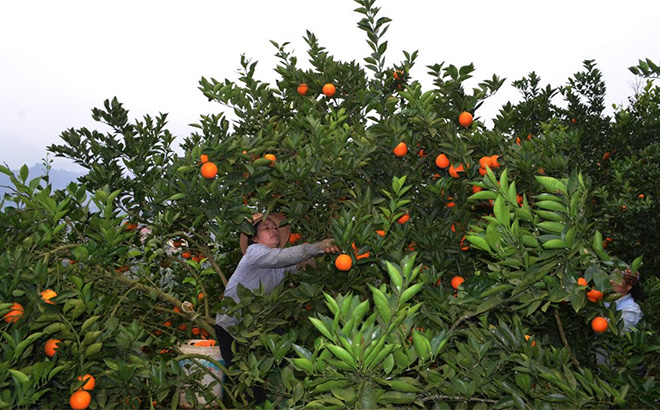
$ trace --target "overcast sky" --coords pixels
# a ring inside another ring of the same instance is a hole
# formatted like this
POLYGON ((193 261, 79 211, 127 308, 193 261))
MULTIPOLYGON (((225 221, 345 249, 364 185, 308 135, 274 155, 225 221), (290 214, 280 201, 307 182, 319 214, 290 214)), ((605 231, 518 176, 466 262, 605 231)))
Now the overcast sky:
MULTIPOLYGON (((91 109, 115 96, 130 110, 133 118, 169 112, 169 129, 180 138, 190 134, 190 123, 198 122, 199 115, 220 111, 219 105, 208 102, 197 88, 201 76, 235 80, 241 54, 259 61, 257 78, 274 83, 275 50, 268 40, 290 43, 301 63, 306 62, 305 30, 311 30, 336 59, 360 61, 369 53, 363 33, 357 27, 356 3, 350 0, 154 1, 150 0, 78 1, 24 1, 0 1, 0 162, 16 168, 25 163, 32 166, 46 156, 46 145, 59 142, 59 133, 68 128, 88 127, 101 129, 91 118, 91 109)), ((626 102, 634 77, 627 68, 646 58, 660 62, 660 3, 656 0, 619 2, 575 0, 536 1, 502 1, 482 0, 464 1, 378 0, 382 15, 393 19, 385 39, 389 41, 387 65, 403 60, 402 50, 420 52, 411 75, 429 89, 432 85, 425 66, 442 62, 457 65, 476 64, 475 82, 497 75, 508 79, 502 90, 476 113, 484 119, 493 117, 502 104, 519 99, 510 83, 535 70, 545 84, 563 85, 572 74, 582 69, 582 60, 595 59, 607 82, 609 104, 626 102)), ((56 159, 55 167, 77 170, 73 163, 56 159)))

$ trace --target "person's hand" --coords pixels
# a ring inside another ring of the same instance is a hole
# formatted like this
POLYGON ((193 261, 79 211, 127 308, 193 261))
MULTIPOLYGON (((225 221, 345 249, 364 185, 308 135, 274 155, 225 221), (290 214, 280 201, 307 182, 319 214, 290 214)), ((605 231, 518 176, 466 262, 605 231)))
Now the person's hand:
POLYGON ((317 244, 321 250, 325 252, 326 253, 336 253, 334 254, 341 252, 339 248, 335 245, 334 244, 334 239, 324 239, 317 244))

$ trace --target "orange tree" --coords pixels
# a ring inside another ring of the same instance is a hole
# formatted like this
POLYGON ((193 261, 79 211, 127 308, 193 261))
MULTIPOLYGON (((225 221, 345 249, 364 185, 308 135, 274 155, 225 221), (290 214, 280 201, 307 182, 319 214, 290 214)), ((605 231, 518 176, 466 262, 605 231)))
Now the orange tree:
MULTIPOLYGON (((25 167, 17 175, 0 167, 12 180, 14 191, 6 196, 1 215, 0 314, 17 315, 11 304, 23 305, 22 317, 3 321, 0 398, 6 407, 62 407, 82 384, 81 375, 90 374, 97 379, 90 407, 176 407, 181 393, 194 407, 213 400, 217 406, 250 407, 251 387, 265 384, 270 404, 291 407, 553 407, 652 406, 657 398, 658 334, 645 319, 636 331, 625 333, 613 304, 609 276, 615 268, 640 270, 642 260, 633 251, 620 260, 609 254, 610 225, 592 200, 613 201, 602 193, 594 150, 629 129, 622 120, 654 107, 653 99, 639 107, 633 102, 612 120, 602 115, 604 86, 592 61, 564 87, 540 89, 535 74, 513 84, 524 94, 522 103, 504 106, 489 130, 478 117, 479 106, 504 84, 496 75, 466 90, 475 67, 438 64, 429 67, 434 87, 426 92, 409 74, 418 54, 405 52, 403 62, 386 65, 388 17, 380 17, 373 0, 359 0, 357 10, 372 53, 360 63, 336 61, 311 32, 306 35, 310 68, 302 70, 285 45, 276 44, 278 80, 274 86, 255 79, 256 64, 242 57, 238 82, 202 78, 198 87, 205 97, 232 110, 238 119, 231 124, 221 113, 202 115, 194 133, 184 139, 182 157, 173 152, 165 115, 129 121, 128 111, 114 98, 92 114, 109 132, 69 129, 49 151, 76 161, 90 172, 67 189, 53 192, 46 176, 30 180, 25 167), (352 269, 339 273, 330 257, 318 258, 316 266, 290 276, 270 293, 241 291, 241 303, 221 299, 228 277, 239 260, 238 233, 251 231, 245 218, 256 212, 285 212, 294 233, 291 242, 332 238, 353 260, 352 269), (222 401, 198 375, 187 375, 183 361, 210 359, 177 351, 177 343, 193 338, 211 337, 214 315, 222 308, 243 313, 236 331, 235 362, 229 370, 211 359, 226 375, 222 401), (598 315, 609 319, 608 331, 595 335, 589 323, 598 315), (605 293, 605 300, 592 304, 585 294, 594 288, 605 293), (52 358, 42 348, 48 339, 61 340, 52 358), (554 95, 562 95, 569 104, 565 110, 551 105, 554 95), (202 164, 211 162, 218 170, 201 175, 202 164), (48 288, 58 294, 46 302, 39 294, 48 288), (450 282, 458 274, 466 279, 455 291, 450 282), (587 286, 576 284, 584 276, 587 286)), ((658 295, 657 280, 648 293, 658 295)))

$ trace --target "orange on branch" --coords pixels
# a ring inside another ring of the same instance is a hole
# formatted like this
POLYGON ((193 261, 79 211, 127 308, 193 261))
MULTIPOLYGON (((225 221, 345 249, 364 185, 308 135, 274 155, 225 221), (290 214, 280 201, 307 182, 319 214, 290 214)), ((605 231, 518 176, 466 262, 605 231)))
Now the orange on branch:
POLYGON ((302 96, 305 96, 307 93, 309 89, 308 85, 304 83, 298 85, 297 90, 298 94, 302 96))
POLYGON ((461 126, 466 128, 470 126, 472 124, 473 120, 473 116, 470 112, 465 111, 460 114, 458 119, 459 123, 461 126))
POLYGON ((600 290, 593 289, 587 293, 587 297, 590 302, 596 303, 602 300, 603 298, 603 294, 600 290))
POLYGON ((339 254, 335 260, 335 266, 338 270, 343 271, 347 271, 351 269, 352 265, 352 260, 350 256, 346 254, 339 254))
POLYGON ((58 346, 61 341, 62 340, 52 338, 52 339, 47 340, 44 346, 44 350, 45 354, 49 357, 54 357, 55 353, 59 346, 58 346))
POLYGON ((445 154, 439 154, 436 158, 435 163, 438 168, 445 169, 450 166, 450 162, 448 158, 445 154))
POLYGON ((54 305, 55 303, 49 300, 57 296, 57 293, 51 289, 47 289, 43 291, 40 294, 44 302, 48 304, 52 304, 54 305))
POLYGON ((212 179, 216 177, 218 172, 218 170, 217 165, 212 162, 205 162, 201 167, 200 171, 202 176, 207 179, 212 179))
POLYGON ((451 279, 451 284, 452 288, 456 289, 457 291, 458 287, 466 280, 461 276, 457 275, 451 279))
POLYGON ((70 398, 69 404, 73 410, 83 410, 88 408, 91 402, 91 394, 84 390, 80 390, 73 393, 70 398))
POLYGON ((408 151, 408 150, 407 146, 405 142, 401 142, 393 149, 393 153, 398 157, 402 157, 406 155, 408 151))
POLYGON ((324 95, 329 98, 334 96, 336 92, 336 86, 330 83, 328 83, 324 85, 322 90, 324 95))
POLYGON ((405 224, 410 219, 410 215, 407 213, 398 218, 397 222, 400 224, 405 224))
POLYGON ((594 331, 598 333, 602 333, 606 331, 608 327, 608 324, 607 319, 603 318, 605 317, 597 316, 591 322, 591 326, 594 331))
POLYGON ((85 381, 83 385, 82 385, 80 389, 85 390, 93 390, 95 387, 95 379, 92 375, 88 374, 86 374, 82 376, 78 376, 77 379, 79 381, 85 381))
POLYGON ((18 303, 13 303, 11 307, 10 306, 10 311, 3 316, 5 322, 10 323, 14 323, 18 321, 23 315, 24 313, 24 309, 22 305, 18 303))

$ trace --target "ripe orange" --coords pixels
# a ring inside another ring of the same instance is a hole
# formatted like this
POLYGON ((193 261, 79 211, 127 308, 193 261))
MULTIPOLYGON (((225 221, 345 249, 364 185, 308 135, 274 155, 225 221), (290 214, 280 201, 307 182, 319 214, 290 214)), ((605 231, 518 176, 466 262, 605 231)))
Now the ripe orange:
POLYGON ((275 165, 274 164, 276 160, 276 156, 273 154, 267 154, 263 156, 265 157, 263 158, 271 160, 271 164, 270 165, 271 167, 275 165))
POLYGON ((189 252, 183 252, 181 255, 183 259, 190 259, 191 257, 191 253, 189 252))
POLYGON ((500 164, 498 161, 498 155, 493 155, 490 157, 491 163, 491 167, 493 168, 497 168, 501 165, 500 164))
POLYGON ((49 357, 53 357, 55 353, 58 348, 58 344, 62 341, 58 339, 50 339, 48 340, 47 340, 44 346, 44 350, 45 354, 49 357))
POLYGON ((587 286, 588 284, 585 278, 581 277, 577 279, 577 284, 581 286, 587 286))
POLYGON ((460 114, 458 119, 459 123, 462 127, 468 127, 472 124, 473 120, 473 116, 470 112, 465 111, 460 114))
POLYGON ((521 145, 521 141, 519 137, 517 137, 516 140, 516 144, 520 146, 521 145))
POLYGON ((133 230, 137 229, 137 224, 129 222, 130 221, 125 221, 123 225, 124 225, 124 229, 129 231, 133 231, 133 230))
POLYGON ((3 316, 5 322, 10 323, 14 323, 18 321, 22 316, 24 312, 24 309, 22 305, 18 303, 12 303, 14 304, 10 307, 10 311, 3 316))
POLYGON ((436 158, 435 163, 438 168, 445 169, 450 165, 450 162, 448 158, 445 154, 439 154, 436 158))
POLYGON ((292 244, 296 242, 302 238, 302 235, 299 233, 291 233, 288 240, 289 243, 292 244))
POLYGON ((196 326, 191 329, 191 333, 194 335, 201 335, 201 329, 198 327, 196 326))
POLYGON ((70 398, 70 405, 73 410, 82 410, 87 409, 91 402, 91 394, 84 390, 80 390, 73 393, 70 398))
POLYGON ((454 178, 458 178, 460 177, 459 172, 465 172, 463 164, 462 164, 457 167, 456 168, 452 165, 449 166, 449 174, 454 178))
POLYGON ((400 70, 396 70, 393 72, 393 76, 396 81, 400 81, 403 77, 404 72, 400 70))
POLYGON ((384 237, 385 235, 385 231, 383 230, 376 230, 376 232, 379 236, 384 237))
POLYGON ((306 95, 309 89, 309 87, 304 82, 297 87, 297 91, 299 95, 304 96, 306 95))
POLYGON ((521 194, 517 194, 516 197, 517 203, 519 206, 523 206, 523 196, 521 194))
MULTIPOLYGON (((525 340, 529 341, 531 337, 531 336, 526 334, 525 336, 525 340)), ((530 345, 535 346, 535 341, 532 341, 532 344, 530 345)))
POLYGON ((410 215, 407 213, 403 215, 396 221, 400 224, 404 224, 410 219, 410 215))
POLYGON ((182 243, 182 241, 178 240, 177 241, 173 241, 173 246, 179 248, 177 247, 181 247, 182 243))
POLYGON ((398 157, 402 157, 406 155, 408 151, 408 150, 407 146, 405 142, 401 142, 393 149, 393 153, 398 157))
POLYGON ((607 330, 608 326, 608 322, 607 321, 604 317, 598 316, 591 321, 591 326, 594 331, 598 333, 601 333, 607 330))
POLYGON ((55 304, 55 303, 49 300, 57 296, 56 292, 50 289, 43 290, 40 294, 45 303, 50 304, 55 304))
POLYGON ((212 162, 206 162, 202 165, 201 170, 201 174, 204 178, 208 179, 212 179, 216 177, 218 172, 218 169, 216 165, 212 162))
POLYGON ((484 156, 479 159, 479 163, 481 168, 492 167, 492 163, 491 158, 490 156, 484 156))
POLYGON ((451 284, 452 288, 457 289, 465 280, 462 276, 456 275, 451 280, 451 284))
POLYGON ((472 190, 473 194, 474 194, 483 190, 483 188, 477 185, 473 185, 472 188, 472 190))
POLYGON ((338 270, 343 271, 347 271, 351 269, 352 265, 352 260, 350 256, 346 254, 340 254, 335 260, 335 266, 338 270))
POLYGON ((646 196, 643 194, 644 193, 640 194, 639 193, 638 198, 642 199, 646 196))
POLYGON ((609 159, 611 155, 610 152, 605 152, 602 157, 603 160, 605 160, 609 159))
POLYGON ((603 298, 603 293, 598 290, 594 289, 593 289, 587 293, 587 297, 590 302, 596 303, 602 300, 603 298))
POLYGON ((181 324, 178 326, 178 330, 183 331, 185 331, 187 329, 187 325, 185 324, 181 324))
POLYGON ((329 83, 328 83, 324 85, 322 90, 324 95, 329 98, 334 96, 336 92, 336 88, 333 84, 329 83))
POLYGON ((95 378, 89 374, 85 374, 84 376, 78 376, 77 379, 79 381, 86 381, 81 387, 82 390, 93 390, 95 387, 95 378))
POLYGON ((178 313, 182 313, 182 311, 179 307, 175 306, 173 309, 173 311, 178 313))
POLYGON ((200 161, 202 164, 208 162, 209 160, 209 159, 208 155, 204 154, 203 153, 200 157, 200 161))
POLYGON ((197 295, 198 300, 203 300, 205 296, 203 292, 198 293, 198 297, 197 295))
POLYGON ((487 168, 479 168, 479 173, 481 176, 485 176, 487 173, 487 168))

